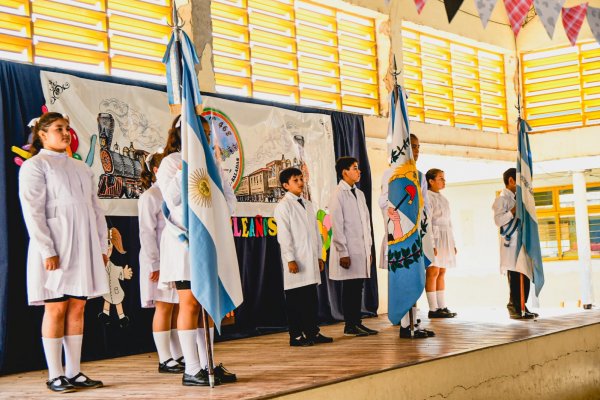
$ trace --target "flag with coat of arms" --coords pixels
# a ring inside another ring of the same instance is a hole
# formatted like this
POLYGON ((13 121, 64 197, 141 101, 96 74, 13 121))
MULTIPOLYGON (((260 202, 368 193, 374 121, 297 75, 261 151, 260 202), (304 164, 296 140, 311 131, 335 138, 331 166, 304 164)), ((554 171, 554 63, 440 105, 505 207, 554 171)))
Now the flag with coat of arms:
POLYGON ((425 284, 425 265, 430 262, 424 255, 423 237, 425 234, 427 222, 424 213, 424 204, 419 175, 411 148, 406 95, 402 88, 397 84, 391 95, 390 110, 390 121, 388 134, 391 139, 391 148, 390 158, 392 172, 388 182, 387 230, 388 234, 388 296, 389 308, 388 317, 393 324, 398 324, 404 315, 411 309, 423 292, 425 284))

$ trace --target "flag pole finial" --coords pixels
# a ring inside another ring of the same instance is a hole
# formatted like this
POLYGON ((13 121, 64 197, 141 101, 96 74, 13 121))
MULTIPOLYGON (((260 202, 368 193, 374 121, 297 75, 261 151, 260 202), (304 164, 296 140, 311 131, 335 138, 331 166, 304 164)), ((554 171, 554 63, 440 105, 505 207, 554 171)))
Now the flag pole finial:
POLYGON ((397 78, 401 73, 403 71, 398 71, 397 63, 395 54, 394 53, 393 60, 393 70, 391 74, 392 74, 394 81, 394 86, 396 87, 398 86, 398 82, 397 78))
MULTIPOLYGON (((181 29, 185 24, 185 22, 179 17, 177 6, 175 1, 173 1, 172 4, 172 23, 168 25, 172 28, 175 33, 180 33, 181 29)), ((176 35, 176 39, 178 40, 178 35, 176 35)))

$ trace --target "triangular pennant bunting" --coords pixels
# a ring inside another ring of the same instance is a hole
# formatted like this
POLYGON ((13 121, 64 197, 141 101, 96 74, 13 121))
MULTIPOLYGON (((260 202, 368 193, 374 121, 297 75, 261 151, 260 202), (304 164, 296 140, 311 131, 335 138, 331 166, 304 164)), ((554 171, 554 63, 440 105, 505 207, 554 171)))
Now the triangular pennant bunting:
POLYGON ((533 0, 504 0, 505 6, 514 35, 517 36, 520 30, 528 12, 532 6, 533 0))
POLYGON ((414 0, 415 4, 417 8, 418 13, 420 14, 425 5, 425 4, 427 0, 414 0))
POLYGON ((444 3, 449 23, 453 21, 452 20, 455 16, 458 11, 464 0, 444 0, 444 3))
POLYGON ((540 19, 550 38, 552 39, 558 18, 564 4, 566 0, 555 0, 551 1, 547 0, 534 0, 534 5, 536 12, 540 19))
POLYGON ((562 8, 562 20, 565 31, 570 41, 573 46, 576 44, 577 38, 587 11, 587 2, 573 7, 567 8, 562 8))
POLYGON ((587 11, 587 17, 588 23, 593 34, 597 42, 600 43, 600 8, 596 8, 594 7, 588 6, 587 11))
POLYGON ((484 28, 486 27, 492 12, 496 4, 497 0, 474 0, 480 16, 480 18, 484 28))

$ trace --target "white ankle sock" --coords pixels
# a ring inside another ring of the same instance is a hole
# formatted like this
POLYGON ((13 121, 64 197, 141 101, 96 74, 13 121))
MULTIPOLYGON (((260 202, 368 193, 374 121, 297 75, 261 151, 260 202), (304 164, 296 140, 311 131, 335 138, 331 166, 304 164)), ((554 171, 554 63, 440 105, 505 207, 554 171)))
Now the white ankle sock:
MULTIPOLYGON (((204 369, 208 368, 208 362, 206 345, 205 334, 205 328, 198 328, 198 339, 197 337, 199 353, 201 367, 204 369)), ((209 331, 210 336, 211 346, 214 353, 214 327, 211 327, 209 331)), ((214 365, 214 356, 213 358, 213 367, 214 365)))
POLYGON ((81 334, 79 335, 74 335, 64 336, 63 341, 65 357, 65 376, 68 378, 72 378, 81 372, 80 366, 83 335, 81 334))
POLYGON ((426 296, 428 301, 429 309, 431 311, 436 311, 438 308, 437 296, 436 295, 437 292, 426 292, 426 296))
POLYGON ((406 313, 402 318, 400 322, 400 326, 403 328, 407 328, 410 327, 410 317, 409 313, 406 313))
POLYGON ((197 335, 198 334, 196 329, 187 330, 183 330, 179 329, 178 332, 179 339, 185 361, 185 373, 191 375, 195 375, 201 370, 200 363, 198 357, 197 335))
POLYGON ((62 354, 63 338, 48 338, 42 337, 43 346, 46 360, 48 367, 48 379, 50 380, 64 375, 62 363, 62 354))
POLYGON ((174 360, 177 360, 181 358, 183 354, 182 353, 178 335, 177 330, 178 329, 171 329, 170 332, 170 351, 171 355, 174 360))
POLYGON ((161 363, 165 363, 168 359, 172 358, 170 350, 170 331, 163 331, 159 332, 153 332, 153 336, 154 340, 157 350, 159 361, 161 363))
POLYGON ((445 291, 435 291, 436 295, 438 307, 444 309, 442 308, 446 308, 445 297, 445 291))

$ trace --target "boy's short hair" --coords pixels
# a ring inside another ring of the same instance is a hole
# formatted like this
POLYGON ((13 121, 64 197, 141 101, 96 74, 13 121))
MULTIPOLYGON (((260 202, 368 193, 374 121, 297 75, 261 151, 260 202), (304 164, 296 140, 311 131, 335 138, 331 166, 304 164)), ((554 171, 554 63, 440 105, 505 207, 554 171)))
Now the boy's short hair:
POLYGON ((279 177, 280 183, 283 188, 283 183, 289 183, 289 181, 292 177, 297 176, 302 176, 303 174, 301 170, 295 167, 290 167, 285 169, 284 169, 280 172, 279 177))
POLYGON ((508 168, 503 174, 503 179, 505 186, 507 186, 509 181, 510 180, 508 179, 512 177, 516 182, 516 168, 508 168))
POLYGON ((356 158, 349 156, 345 156, 338 158, 336 161, 336 170, 338 177, 338 179, 342 179, 343 174, 341 173, 345 170, 348 170, 354 163, 358 163, 358 160, 356 158))

